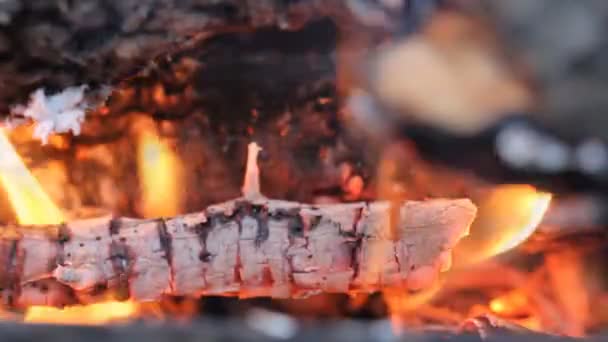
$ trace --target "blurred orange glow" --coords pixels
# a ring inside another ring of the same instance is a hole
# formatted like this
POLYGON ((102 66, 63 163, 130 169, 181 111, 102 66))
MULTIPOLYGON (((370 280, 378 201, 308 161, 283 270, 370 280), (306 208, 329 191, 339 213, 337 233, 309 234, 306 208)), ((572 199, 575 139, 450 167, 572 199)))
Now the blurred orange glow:
POLYGON ((535 305, 525 293, 525 291, 519 290, 513 290, 491 300, 489 304, 490 311, 498 316, 514 322, 526 328, 536 331, 543 331, 541 319, 538 313, 535 309, 535 305))
POLYGON ((142 197, 142 201, 141 214, 146 218, 165 217, 179 214, 181 210, 180 173, 180 169, 181 162, 176 154, 168 144, 160 139, 150 128, 140 133, 138 149, 138 167, 142 197))
POLYGON ((492 311, 494 313, 505 316, 519 316, 523 315, 522 310, 529 308, 530 304, 528 298, 523 292, 519 291, 514 291, 504 295, 500 297, 494 298, 490 303, 490 308, 492 311))

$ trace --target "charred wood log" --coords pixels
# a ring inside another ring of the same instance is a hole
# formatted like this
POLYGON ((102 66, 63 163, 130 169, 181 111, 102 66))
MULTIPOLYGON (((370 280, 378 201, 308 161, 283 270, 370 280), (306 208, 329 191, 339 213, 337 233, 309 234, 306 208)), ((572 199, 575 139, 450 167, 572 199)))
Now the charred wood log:
POLYGON ((171 59, 171 55, 201 40, 219 33, 252 31, 261 28, 277 27, 282 30, 298 30, 310 21, 328 18, 352 34, 360 35, 362 30, 386 32, 397 30, 405 21, 410 26, 418 23, 417 17, 425 17, 434 6, 420 8, 402 0, 386 3, 374 3, 364 0, 345 1, 341 0, 309 0, 299 1, 277 0, 138 0, 118 1, 88 0, 71 3, 59 0, 36 2, 8 0, 0 4, 0 94, 0 113, 6 114, 12 105, 25 103, 30 93, 39 88, 45 88, 52 94, 69 87, 86 84, 90 86, 87 96, 92 103, 98 103, 106 97, 110 89, 101 85, 112 86, 141 72, 161 60, 171 59))
POLYGON ((5 227, 0 234, 0 283, 5 304, 14 308, 38 304, 59 306, 93 301, 109 293, 141 301, 156 300, 163 295, 195 296, 214 295, 249 297, 267 296, 275 298, 301 297, 321 292, 374 291, 387 287, 417 289, 430 285, 440 271, 449 268, 452 248, 466 233, 476 214, 476 207, 467 199, 442 199, 394 204, 386 202, 359 203, 315 206, 260 198, 236 200, 213 206, 202 212, 167 219, 145 220, 104 218, 46 227, 5 227))
POLYGON ((126 78, 134 75, 157 57, 165 56, 207 36, 222 32, 251 30, 261 27, 277 27, 288 30, 298 29, 311 20, 329 16, 339 21, 356 21, 341 1, 329 1, 309 0, 296 2, 280 0, 195 0, 185 0, 107 1, 93 0, 69 2, 55 0, 39 2, 9 0, 0 4, 0 69, 0 112, 7 113, 11 105, 26 102, 29 94, 36 89, 44 87, 51 92, 87 83, 92 91, 88 95, 93 98, 105 94, 99 86, 106 84, 113 85, 126 78))

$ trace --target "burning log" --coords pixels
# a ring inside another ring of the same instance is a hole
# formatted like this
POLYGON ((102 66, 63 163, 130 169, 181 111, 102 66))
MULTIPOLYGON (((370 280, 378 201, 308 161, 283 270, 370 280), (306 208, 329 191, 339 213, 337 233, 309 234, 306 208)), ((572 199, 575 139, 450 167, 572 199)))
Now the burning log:
POLYGON ((6 227, 0 236, 0 282, 5 303, 10 306, 45 305, 62 305, 88 301, 87 297, 108 290, 116 291, 124 297, 142 301, 156 300, 163 295, 193 296, 206 295, 220 295, 245 297, 266 296, 275 298, 302 297, 322 292, 375 291, 385 287, 422 288, 432 283, 439 271, 449 268, 452 248, 466 232, 476 213, 474 205, 467 199, 453 200, 439 199, 420 202, 404 202, 397 206, 387 202, 341 204, 316 206, 284 201, 261 199, 256 200, 240 199, 213 206, 202 212, 167 219, 145 220, 105 218, 68 223, 43 229, 36 227, 6 227), (396 240, 389 232, 393 223, 397 234, 396 240))
POLYGON ((58 306, 77 303, 89 303, 105 292, 140 301, 158 300, 163 295, 188 296, 213 295, 248 297, 265 296, 276 298, 302 297, 322 292, 371 292, 390 287, 406 288, 415 290, 431 285, 440 271, 448 270, 451 263, 451 249, 465 235, 476 214, 476 207, 467 199, 438 199, 423 201, 385 202, 315 205, 268 199, 260 193, 259 172, 256 163, 259 148, 255 143, 250 145, 242 198, 212 206, 201 212, 165 219, 150 220, 99 218, 43 227, 27 226, 6 227, 0 234, 0 285, 5 305, 20 307, 39 304, 58 306))

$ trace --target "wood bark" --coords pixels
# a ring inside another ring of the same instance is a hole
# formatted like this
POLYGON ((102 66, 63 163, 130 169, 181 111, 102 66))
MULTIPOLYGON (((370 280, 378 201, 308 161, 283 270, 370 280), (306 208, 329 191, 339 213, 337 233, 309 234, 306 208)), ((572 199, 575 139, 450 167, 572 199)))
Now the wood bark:
POLYGON ((452 248, 466 233, 476 214, 476 207, 467 199, 437 199, 425 201, 355 203, 318 206, 262 198, 248 200, 240 199, 209 207, 202 212, 166 219, 147 220, 102 218, 45 227, 6 227, 0 231, 0 285, 5 306, 24 307, 30 305, 62 305, 93 302, 112 294, 121 299, 129 298, 139 301, 154 301, 164 295, 185 296, 214 295, 248 297, 298 298, 322 292, 373 292, 388 287, 417 289, 430 285, 441 271, 449 268, 452 248))

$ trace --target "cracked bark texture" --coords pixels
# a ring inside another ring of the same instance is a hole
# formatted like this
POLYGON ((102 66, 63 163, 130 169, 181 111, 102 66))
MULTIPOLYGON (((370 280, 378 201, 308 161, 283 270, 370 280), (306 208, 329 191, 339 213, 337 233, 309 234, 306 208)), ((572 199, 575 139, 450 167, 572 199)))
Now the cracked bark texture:
POLYGON ((379 202, 312 206, 299 203, 264 199, 249 201, 241 199, 209 207, 202 212, 167 219, 147 220, 101 218, 46 227, 8 227, 2 230, 0 238, 0 285, 5 306, 24 307, 31 305, 63 305, 93 302, 113 295, 120 299, 129 298, 140 301, 158 300, 163 295, 188 296, 214 295, 247 297, 298 298, 322 292, 373 292, 389 287, 419 289, 431 285, 440 272, 450 267, 451 249, 465 235, 476 214, 476 207, 467 199, 440 199, 397 203, 379 202))

